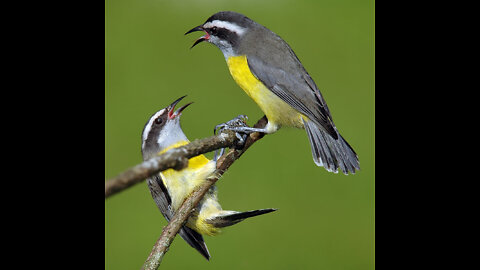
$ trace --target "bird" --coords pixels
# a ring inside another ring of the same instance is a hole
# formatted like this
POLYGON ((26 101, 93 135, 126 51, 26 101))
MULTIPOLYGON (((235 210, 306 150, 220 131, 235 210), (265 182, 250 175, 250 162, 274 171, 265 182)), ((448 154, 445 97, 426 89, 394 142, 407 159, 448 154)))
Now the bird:
MULTIPOLYGON (((157 206, 167 221, 170 221, 185 199, 201 184, 209 177, 215 174, 216 160, 211 160, 201 154, 197 156, 190 158, 187 167, 179 171, 168 169, 148 178, 146 183, 157 206)), ((214 236, 221 232, 221 228, 233 225, 248 218, 272 212, 278 210, 271 208, 243 212, 227 210, 223 210, 218 200, 217 189, 214 184, 207 192, 179 232, 180 236, 192 247, 208 260, 211 256, 202 235, 214 236)), ((175 111, 175 106, 185 95, 164 108, 153 114, 145 125, 142 134, 142 144, 141 148, 143 160, 145 161, 174 148, 188 144, 189 142, 180 125, 180 117, 184 109, 188 107, 192 102, 185 105, 175 111)))
POLYGON ((329 109, 319 89, 290 46, 279 36, 267 28, 242 14, 231 11, 221 11, 212 15, 202 24, 187 31, 185 35, 198 31, 202 31, 206 34, 195 40, 191 48, 202 42, 207 42, 213 44, 221 50, 224 56, 231 75, 235 81, 256 103, 265 114, 268 120, 267 125, 261 129, 249 127, 234 127, 229 129, 239 132, 262 132, 268 134, 274 133, 283 126, 305 129, 309 139, 314 162, 318 166, 323 166, 327 171, 337 173, 339 168, 346 175, 353 174, 360 169, 358 156, 354 150, 340 134, 334 123, 329 109))

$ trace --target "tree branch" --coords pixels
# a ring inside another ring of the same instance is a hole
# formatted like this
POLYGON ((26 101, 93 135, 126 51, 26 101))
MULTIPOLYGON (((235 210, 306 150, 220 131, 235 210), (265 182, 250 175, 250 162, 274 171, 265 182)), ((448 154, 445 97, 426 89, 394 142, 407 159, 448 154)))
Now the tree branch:
MULTIPOLYGON (((156 242, 152 250, 144 264, 142 269, 158 269, 164 256, 176 235, 182 226, 186 221, 196 206, 210 188, 223 174, 251 145, 264 136, 264 134, 255 132, 249 135, 242 149, 239 150, 231 149, 218 160, 216 173, 201 185, 195 189, 193 193, 187 198, 166 227, 163 228, 161 236, 156 242)), ((257 128, 264 128, 267 122, 267 118, 264 116, 253 126, 257 128)))
POLYGON ((207 138, 195 140, 184 146, 172 149, 163 154, 148 160, 127 170, 115 177, 105 182, 105 198, 117 193, 133 185, 141 182, 147 178, 161 171, 172 168, 176 170, 180 170, 187 167, 189 158, 193 157, 222 148, 231 147, 236 144, 238 140, 235 135, 235 132, 227 130, 219 134, 207 138))

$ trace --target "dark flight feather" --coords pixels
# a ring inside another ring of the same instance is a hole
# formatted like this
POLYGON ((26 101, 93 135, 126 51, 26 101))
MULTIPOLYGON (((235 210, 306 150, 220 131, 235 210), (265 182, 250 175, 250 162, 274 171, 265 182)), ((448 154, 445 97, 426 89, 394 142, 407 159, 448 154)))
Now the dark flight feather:
POLYGON ((276 211, 278 209, 274 209, 270 208, 269 209, 265 209, 255 210, 243 212, 239 212, 227 215, 217 216, 213 218, 206 220, 206 222, 213 225, 213 226, 218 228, 230 226, 242 221, 247 218, 248 218, 276 211))
MULTIPOLYGON (((159 175, 157 175, 147 179, 147 183, 152 196, 157 206, 167 221, 174 217, 174 213, 171 207, 171 198, 166 187, 163 182, 163 181, 159 175)), ((203 256, 209 261, 210 255, 207 247, 201 234, 198 233, 192 229, 183 225, 179 232, 179 234, 188 244, 194 248, 203 256)))

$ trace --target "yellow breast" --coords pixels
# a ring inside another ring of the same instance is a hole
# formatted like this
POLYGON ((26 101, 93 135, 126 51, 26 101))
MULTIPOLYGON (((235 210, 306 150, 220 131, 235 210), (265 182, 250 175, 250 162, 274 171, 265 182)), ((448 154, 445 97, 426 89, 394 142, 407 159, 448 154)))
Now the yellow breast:
POLYGON ((227 64, 232 76, 236 82, 257 104, 267 117, 270 124, 281 126, 283 125, 303 128, 303 124, 301 120, 302 114, 301 114, 272 92, 260 81, 256 78, 249 68, 246 56, 235 56, 227 58, 227 64))
MULTIPOLYGON (((210 160, 203 155, 200 155, 189 159, 188 167, 178 171, 171 169, 166 170, 161 173, 163 181, 168 190, 172 200, 172 208, 175 212, 195 188, 203 182, 209 176, 215 171, 216 163, 210 160)), ((216 191, 212 191, 206 194, 200 203, 196 208, 194 213, 188 218, 186 225, 201 234, 204 234, 212 236, 218 234, 221 230, 206 222, 206 219, 216 215, 222 209, 217 200, 216 191)), ((188 141, 180 141, 160 152, 160 154, 164 153, 168 150, 188 144, 188 141)))
MULTIPOLYGON (((168 190, 172 200, 172 209, 177 210, 185 199, 191 192, 209 176, 215 171, 215 162, 210 160, 203 155, 200 155, 189 159, 188 167, 178 171, 171 169, 166 170, 160 173, 163 181, 168 190)), ((171 149, 188 144, 188 141, 181 141, 163 150, 158 154, 161 154, 171 149)))
MULTIPOLYGON (((198 169, 206 165, 210 160, 206 158, 203 154, 193 157, 189 159, 189 163, 187 169, 194 169, 192 170, 198 169)), ((162 154, 166 152, 171 149, 179 147, 185 145, 189 143, 189 141, 180 141, 162 150, 159 154, 162 154)), ((172 169, 170 169, 163 172, 170 171, 175 171, 172 169)))

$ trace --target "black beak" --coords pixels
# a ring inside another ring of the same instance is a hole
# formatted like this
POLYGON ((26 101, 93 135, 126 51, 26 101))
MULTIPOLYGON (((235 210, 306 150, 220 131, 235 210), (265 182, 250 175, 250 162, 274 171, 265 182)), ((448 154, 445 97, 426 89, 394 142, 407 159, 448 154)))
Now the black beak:
POLYGON ((168 116, 171 120, 172 119, 176 117, 181 114, 182 111, 187 107, 193 103, 193 102, 187 104, 181 107, 174 112, 175 107, 182 99, 186 97, 186 95, 181 97, 175 101, 170 105, 167 108, 168 112, 168 116))
MULTIPOLYGON (((190 48, 190 49, 197 45, 198 44, 208 39, 208 32, 207 34, 197 39, 194 43, 190 48)), ((185 33, 184 35, 186 35, 193 32, 200 31, 205 31, 203 27, 201 26, 197 26, 185 33)))
POLYGON ((184 34, 185 35, 189 34, 190 33, 198 31, 202 31, 204 30, 202 26, 199 26, 195 27, 184 34))
POLYGON ((189 103, 183 106, 176 110, 174 114, 173 113, 173 117, 176 117, 180 115, 184 109, 188 107, 190 105, 194 103, 192 102, 189 103))
POLYGON ((174 101, 171 105, 169 105, 167 109, 168 109, 169 112, 173 110, 175 108, 176 104, 178 104, 181 100, 187 96, 186 94, 185 96, 183 96, 174 101))

